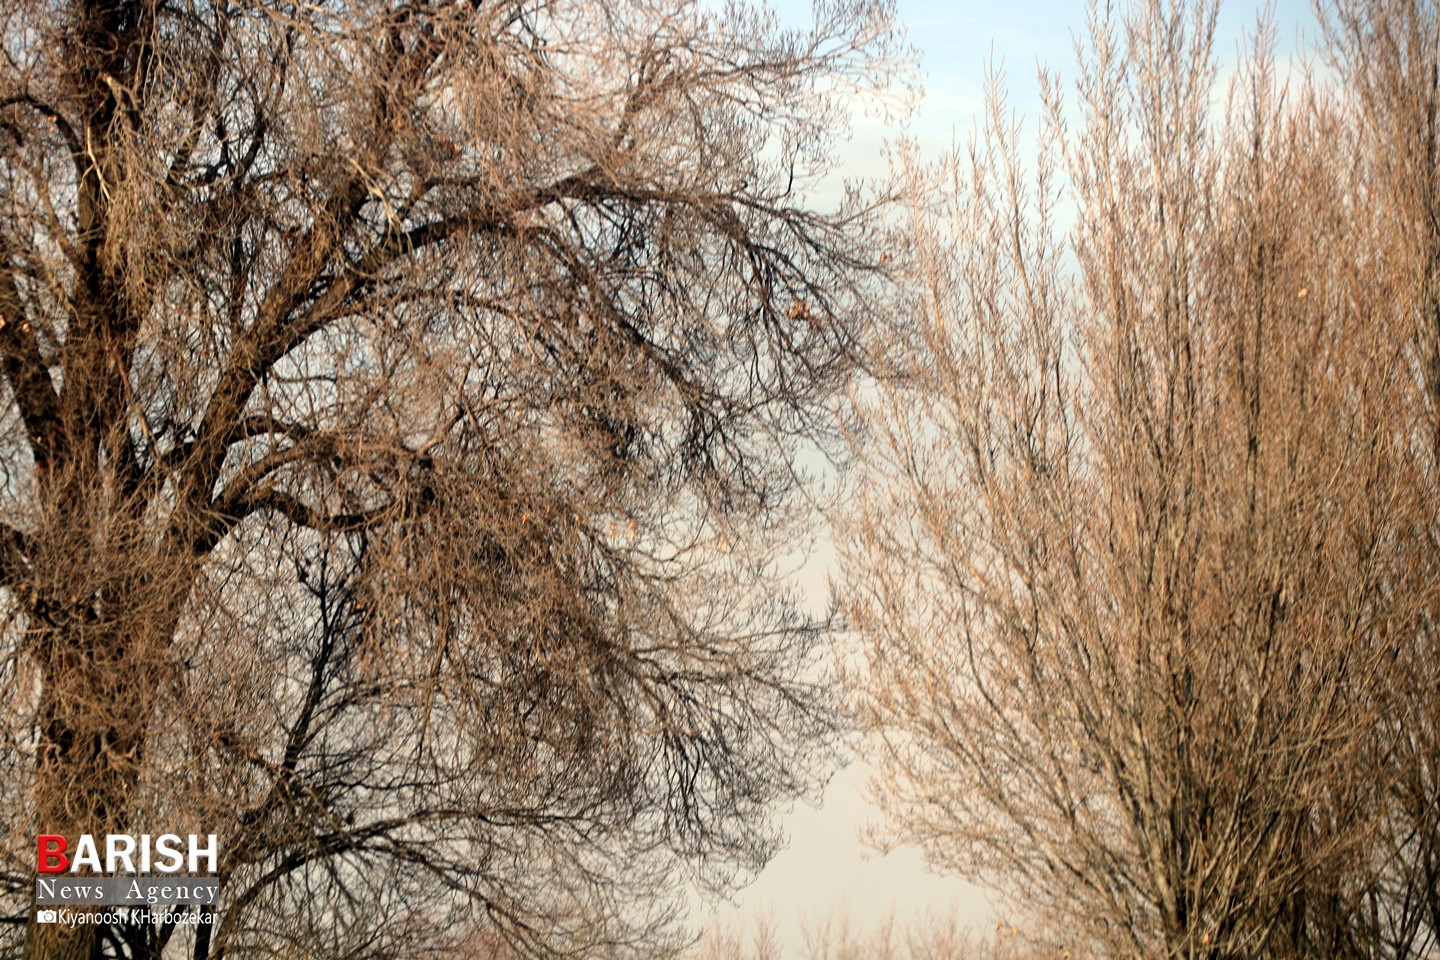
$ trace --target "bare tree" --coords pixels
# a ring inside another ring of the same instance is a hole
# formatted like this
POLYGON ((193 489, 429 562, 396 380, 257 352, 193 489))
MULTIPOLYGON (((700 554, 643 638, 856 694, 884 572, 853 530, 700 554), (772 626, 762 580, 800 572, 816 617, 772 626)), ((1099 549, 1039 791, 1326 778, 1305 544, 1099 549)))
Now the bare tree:
POLYGON ((1057 948, 1051 938, 1029 934, 1010 924, 997 924, 993 934, 982 936, 962 927, 955 916, 924 916, 901 926, 891 917, 865 930, 843 914, 805 925, 802 945, 787 952, 781 950, 773 921, 761 919, 748 927, 712 926, 694 950, 686 955, 694 960, 873 960, 1080 960, 1079 956, 1061 947, 1057 948))
POLYGON ((763 11, 682 0, 584 2, 13 0, 0 7, 0 665, 0 815, 8 954, 30 958, 417 955, 444 951, 487 929, 528 953, 663 944, 685 878, 722 889, 775 850, 769 810, 813 785, 832 744, 834 712, 812 666, 820 627, 769 584, 773 557, 797 543, 794 452, 834 435, 826 401, 849 382, 878 317, 880 202, 852 191, 828 214, 806 192, 829 167, 850 94, 885 85, 894 59, 885 2, 822 2, 812 30, 784 31, 763 11), (31 915, 35 833, 219 833, 224 899, 199 925, 36 926, 31 915))
POLYGON ((1360 301, 1375 319, 1407 337, 1401 357, 1410 379, 1410 404, 1396 431, 1407 440, 1412 467, 1406 475, 1422 508, 1401 535, 1407 544, 1406 564, 1393 572, 1393 589, 1421 598, 1424 613, 1410 630, 1392 637, 1394 701, 1383 717, 1374 783, 1386 813, 1365 866, 1342 891, 1335 914, 1335 937, 1373 944, 1374 956, 1401 957, 1434 952, 1440 929, 1440 667, 1440 580, 1440 529, 1434 507, 1440 500, 1440 5, 1422 0, 1348 0, 1317 4, 1326 41, 1327 62, 1351 96, 1345 101, 1357 134, 1355 198, 1368 213, 1350 227, 1370 251, 1360 301))
POLYGON ((997 885, 1084 951, 1114 957, 1278 957, 1430 955, 1433 932, 1414 929, 1387 940, 1350 924, 1377 883, 1397 733, 1397 689, 1434 707, 1434 686, 1402 673, 1397 638, 1413 636, 1434 605, 1434 582, 1417 590, 1411 529, 1428 509, 1413 442, 1412 324, 1395 323, 1387 245, 1375 245, 1365 131, 1354 123, 1348 92, 1300 72, 1278 77, 1263 26, 1223 105, 1215 100, 1214 5, 1148 0, 1117 19, 1093 12, 1072 111, 1052 76, 1043 77, 1049 107, 1032 164, 997 91, 982 140, 955 169, 946 209, 915 205, 929 323, 869 410, 860 506, 848 529, 849 604, 868 656, 855 675, 893 839, 920 842, 935 863, 997 885))

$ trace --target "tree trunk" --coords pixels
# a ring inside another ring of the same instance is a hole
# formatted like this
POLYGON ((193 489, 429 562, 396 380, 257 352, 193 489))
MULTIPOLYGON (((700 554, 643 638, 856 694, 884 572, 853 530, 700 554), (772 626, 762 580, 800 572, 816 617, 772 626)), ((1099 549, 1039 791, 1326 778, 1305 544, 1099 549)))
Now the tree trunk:
POLYGON ((36 912, 32 909, 26 931, 25 945, 21 960, 88 960, 99 955, 98 946, 97 927, 92 925, 36 924, 36 912))
MULTIPOLYGON (((91 834, 102 850, 106 833, 127 833, 144 735, 145 703, 144 677, 134 674, 129 644, 83 629, 48 631, 38 639, 49 646, 40 709, 41 733, 36 772, 36 833, 63 835, 69 842, 68 856, 73 857, 80 834, 91 834)), ((23 960, 81 960, 99 956, 100 926, 88 924, 38 924, 33 906, 27 927, 23 960)))

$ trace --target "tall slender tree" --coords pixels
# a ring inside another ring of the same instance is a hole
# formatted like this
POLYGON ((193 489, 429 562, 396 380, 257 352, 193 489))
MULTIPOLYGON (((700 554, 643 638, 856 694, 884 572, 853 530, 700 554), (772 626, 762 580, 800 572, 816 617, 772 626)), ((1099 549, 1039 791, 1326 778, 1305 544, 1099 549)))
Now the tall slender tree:
POLYGON ((1398 424, 1413 467, 1405 474, 1420 505, 1401 535, 1407 547, 1405 564, 1392 572, 1391 590, 1422 599, 1424 614, 1412 628, 1392 636, 1394 698, 1381 720, 1382 741, 1373 783, 1387 812, 1365 867, 1344 889, 1334 912, 1335 939, 1374 945, 1372 956, 1403 957, 1433 954, 1440 931, 1440 696, 1440 528, 1435 507, 1440 501, 1440 6, 1428 0, 1348 0, 1318 4, 1328 66, 1351 95, 1345 100, 1356 135, 1354 197, 1366 215, 1351 226, 1365 248, 1362 305, 1374 319, 1407 338, 1400 356, 1410 384, 1410 404, 1398 424))
MULTIPOLYGON (((1046 76, 1047 112, 1033 163, 997 92, 983 140, 960 162, 944 211, 916 205, 930 320, 868 416, 867 474, 846 547, 851 608, 868 656, 857 680, 894 838, 920 842, 937 864, 992 882, 1081 948, 1105 957, 1431 957, 1435 928, 1402 898, 1424 896, 1434 826, 1433 753, 1396 754, 1435 702, 1433 644, 1401 649, 1433 628, 1433 559, 1419 564, 1414 529, 1434 530, 1433 458, 1417 457, 1416 329, 1374 185, 1376 162, 1393 164, 1405 184, 1434 182, 1435 155, 1398 154, 1357 119, 1355 86, 1276 67, 1264 29, 1223 98, 1215 95, 1214 4, 1145 0, 1119 13, 1095 7, 1073 102, 1046 76), (1391 808, 1399 772, 1415 781, 1412 818, 1396 819, 1391 808)), ((1434 64, 1433 11, 1423 4, 1384 6, 1434 64)), ((1424 92, 1396 79, 1377 94, 1386 107, 1424 102, 1424 92)), ((1366 26, 1349 48, 1356 64, 1371 64, 1366 26)))

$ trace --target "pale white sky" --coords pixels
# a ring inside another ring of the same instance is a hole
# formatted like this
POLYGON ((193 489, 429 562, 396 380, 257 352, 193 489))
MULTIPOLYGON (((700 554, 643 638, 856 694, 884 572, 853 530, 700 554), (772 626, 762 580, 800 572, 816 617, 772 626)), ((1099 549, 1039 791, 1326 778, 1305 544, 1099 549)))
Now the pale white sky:
MULTIPOLYGON (((848 914, 853 927, 866 928, 893 914, 899 924, 954 912, 961 921, 986 929, 996 921, 987 891, 952 876, 940 876, 928 869, 917 848, 904 848, 881 858, 867 851, 858 836, 862 826, 880 816, 862 795, 870 771, 858 762, 834 776, 819 808, 800 806, 783 820, 790 844, 732 903, 713 904, 696 912, 693 920, 748 925, 765 916, 773 919, 790 956, 799 956, 803 924, 848 914)), ((1085 0, 1010 0, 1004 3, 957 0, 898 0, 900 18, 907 28, 909 41, 919 50, 924 97, 905 131, 931 157, 966 141, 982 109, 986 62, 1003 64, 1012 108, 1032 118, 1040 113, 1035 70, 1040 63, 1058 69, 1063 79, 1074 76, 1074 36, 1085 28, 1085 0)), ((846 146, 845 168, 851 176, 882 173, 881 147, 901 132, 865 118, 860 110, 855 135, 846 146)), ((1252 28, 1265 4, 1255 0, 1232 0, 1221 9, 1216 51, 1224 66, 1235 62, 1245 32, 1252 28)), ((1275 21, 1280 56, 1287 56, 1315 34, 1308 0, 1279 0, 1269 5, 1275 21)), ((815 609, 827 607, 828 551, 819 552, 801 575, 815 609)), ((809 22, 810 0, 781 0, 776 4, 786 24, 798 26, 809 22)))

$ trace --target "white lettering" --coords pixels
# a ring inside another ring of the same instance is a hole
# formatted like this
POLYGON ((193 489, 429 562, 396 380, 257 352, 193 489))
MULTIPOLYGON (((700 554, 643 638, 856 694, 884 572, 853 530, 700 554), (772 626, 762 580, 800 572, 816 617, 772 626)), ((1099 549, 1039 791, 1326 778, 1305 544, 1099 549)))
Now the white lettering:
POLYGON ((197 844, 198 836, 189 834, 189 872, 195 874, 200 872, 198 865, 202 854, 209 865, 205 872, 212 874, 218 872, 218 843, 216 835, 212 834, 208 836, 208 845, 200 848, 197 844))
POLYGON ((78 872, 83 867, 87 867, 93 872, 98 874, 102 872, 98 851, 93 837, 87 833, 80 836, 76 848, 76 853, 72 860, 71 867, 72 872, 78 872))
POLYGON ((118 864, 123 863, 125 873, 136 873, 132 856, 136 845, 133 837, 126 835, 106 835, 106 873, 113 874, 119 872, 118 864))
POLYGON ((184 863, 184 856, 181 850, 179 836, 171 834, 165 834, 157 838, 155 842, 155 858, 154 869, 161 873, 174 873, 179 871, 184 863))

